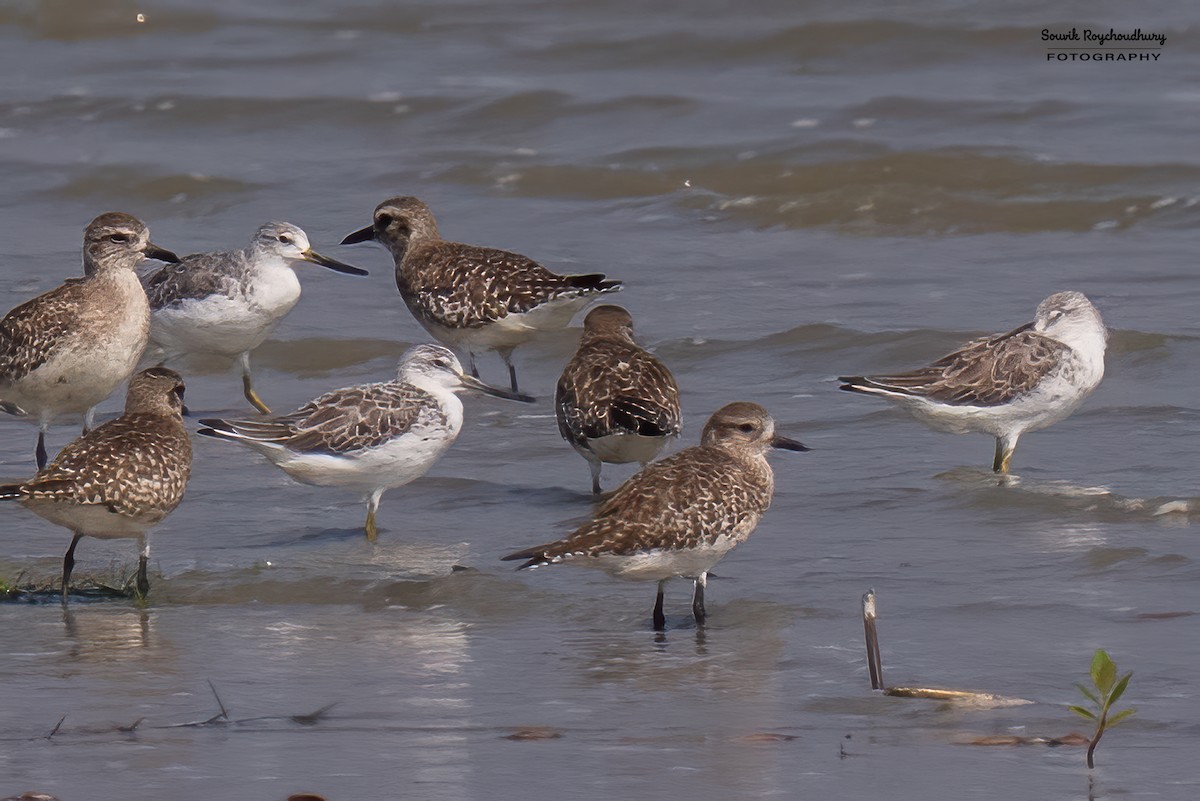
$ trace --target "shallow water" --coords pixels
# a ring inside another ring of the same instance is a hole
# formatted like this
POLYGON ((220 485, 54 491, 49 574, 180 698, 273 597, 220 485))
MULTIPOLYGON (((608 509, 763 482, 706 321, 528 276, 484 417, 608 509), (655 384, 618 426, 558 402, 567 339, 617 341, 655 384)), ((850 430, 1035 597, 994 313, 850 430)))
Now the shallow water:
MULTIPOLYGON (((0 794, 39 788, 64 798, 280 798, 304 790, 339 799, 734 797, 1087 798, 1082 748, 963 746, 977 735, 1061 736, 1079 727, 1065 709, 1097 646, 1136 673, 1126 697, 1139 713, 1098 748, 1097 797, 1189 798, 1197 789, 1200 556, 1195 539, 1200 287, 1193 273, 1198 246, 1194 9, 1183 3, 1136 11, 1113 3, 1007 4, 692 3, 686 12, 626 1, 370 4, 174 0, 153 5, 27 0, 0 9, 0 48, 9 80, 0 86, 0 234, 9 307, 79 272, 79 231, 96 213, 119 208, 146 219, 158 243, 182 253, 240 246, 260 221, 283 218, 305 227, 317 250, 372 270, 364 280, 312 268, 299 306, 255 357, 260 394, 281 411, 331 387, 388 376, 405 346, 424 337, 399 300, 382 250, 336 246, 385 196, 411 192, 430 202, 446 237, 516 249, 562 271, 603 271, 628 282, 620 300, 681 382, 689 445, 708 414, 730 399, 758 400, 814 452, 776 456, 776 502, 752 539, 725 559, 709 589, 710 624, 693 628, 683 581, 670 588, 666 637, 648 630, 653 589, 566 567, 515 574, 499 555, 564 533, 589 511, 587 466, 558 438, 548 397, 575 335, 553 336, 517 352, 522 383, 543 400, 531 407, 471 397, 462 438, 428 477, 385 497, 376 546, 361 538, 362 505, 338 492, 298 486, 245 450, 199 440, 189 497, 153 538, 153 590, 145 609, 124 601, 2 604, 0 794), (1068 287, 1092 296, 1112 330, 1106 380, 1076 416, 1022 440, 1009 486, 990 477, 991 442, 931 432, 877 401, 837 393, 834 375, 920 365, 969 336, 1023 323, 1043 296, 1068 287), (870 586, 879 592, 884 662, 890 682, 977 689, 1034 700, 1034 706, 966 711, 869 693, 858 598, 870 586), (1074 26, 1156 29, 1169 37, 1159 64, 1046 64, 1039 30, 1074 26), (219 712, 211 680, 230 718, 196 727, 219 712)), ((0 577, 47 582, 55 577, 68 535, 15 508, 0 534, 0 577)), ((234 372, 219 367, 189 373, 188 404, 202 415, 246 412, 234 372)), ((0 474, 18 479, 32 464, 33 428, 4 422, 0 474)), ((128 571, 133 543, 84 541, 78 572, 128 571)), ((485 379, 503 381, 498 358, 481 361, 485 379)), ((607 486, 631 472, 606 467, 607 486)))

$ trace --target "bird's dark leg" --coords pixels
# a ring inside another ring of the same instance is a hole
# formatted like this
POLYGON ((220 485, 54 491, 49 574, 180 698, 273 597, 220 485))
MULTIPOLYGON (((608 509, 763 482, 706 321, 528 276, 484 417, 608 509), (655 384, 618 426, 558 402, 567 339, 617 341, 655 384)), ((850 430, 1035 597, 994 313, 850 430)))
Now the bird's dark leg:
POLYGON ((83 534, 79 532, 75 532, 70 545, 64 556, 63 562, 61 595, 65 604, 68 596, 70 578, 75 564, 74 553, 77 545, 83 534))
POLYGON ((589 465, 592 478, 592 491, 594 495, 600 495, 602 492, 600 480, 602 465, 601 460, 597 459, 595 461, 589 460, 589 465))
POLYGON ((707 573, 702 572, 695 578, 694 585, 694 590, 692 602, 692 609, 697 625, 702 626, 706 618, 706 612, 704 606, 704 596, 707 578, 707 573))
POLYGON ((48 462, 48 456, 45 444, 45 428, 41 428, 39 431, 36 453, 37 467, 38 471, 44 470, 48 462))
POLYGON ((141 598, 145 598, 149 591, 148 570, 149 544, 147 538, 143 535, 139 540, 140 549, 138 570, 136 582, 136 586, 138 593, 141 598))
POLYGON ((664 631, 666 627, 665 622, 665 617, 663 608, 664 604, 664 587, 666 583, 667 579, 663 579, 658 582, 656 602, 653 613, 653 625, 655 631, 664 631))
POLYGON ((498 351, 501 357, 508 369, 510 380, 511 389, 515 394, 519 391, 515 367, 512 362, 512 349, 498 351))

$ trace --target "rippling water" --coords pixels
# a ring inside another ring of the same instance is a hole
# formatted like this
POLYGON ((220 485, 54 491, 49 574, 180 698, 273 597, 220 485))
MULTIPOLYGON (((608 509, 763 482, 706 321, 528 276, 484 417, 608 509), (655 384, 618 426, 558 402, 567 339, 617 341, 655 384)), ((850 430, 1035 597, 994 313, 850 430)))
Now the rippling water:
MULTIPOLYGON (((250 452, 200 440, 189 497, 154 538, 155 585, 146 609, 122 602, 2 605, 0 794, 35 788, 77 798, 281 798, 306 789, 335 799, 618 798, 1087 798, 1082 748, 976 748, 961 743, 989 734, 1058 737, 1078 727, 1065 709, 1097 646, 1136 673, 1126 698, 1140 711, 1098 748, 1097 795, 1179 799, 1196 795, 1198 550, 1195 539, 1200 287, 1195 14, 1190 5, 1030 4, 689 3, 687 10, 627 1, 378 3, 21 0, 1 9, 0 226, 9 307, 78 273, 80 230, 96 213, 117 208, 147 219, 158 243, 182 253, 240 246, 261 221, 283 218, 305 227, 317 249, 372 270, 366 280, 312 270, 300 305, 256 356, 260 394, 281 410, 332 387, 388 376, 405 346, 424 337, 399 300, 382 250, 334 247, 386 196, 410 192, 430 202, 447 237, 522 251, 561 271, 604 271, 621 279, 641 337, 671 365, 681 383, 690 445, 710 411, 735 398, 761 401, 814 452, 776 457, 777 500, 752 540, 720 564, 703 633, 689 624, 685 584, 670 587, 666 638, 648 631, 652 589, 565 567, 515 574, 498 556, 566 531, 589 512, 587 466, 557 438, 549 396, 575 336, 551 337, 517 353, 524 384, 544 400, 532 408, 470 398, 462 439, 428 477, 385 497, 377 546, 360 537, 362 505, 336 492, 295 485, 250 452), (1050 291, 1077 288, 1095 299, 1112 330, 1106 381, 1075 417, 1021 441, 1011 487, 990 478, 991 441, 932 433, 881 403, 836 392, 833 375, 919 365, 974 334, 1017 326, 1050 291), (1032 699, 1035 706, 967 712, 869 693, 857 599, 871 585, 879 591, 885 666, 891 682, 972 688, 1032 699), (1168 42, 1159 64, 1046 64, 1039 30, 1075 25, 1165 31, 1168 42), (217 715, 211 680, 234 722, 182 727, 217 715)), ((0 534, 0 579, 53 580, 67 535, 14 508, 0 534)), ((201 414, 244 412, 233 370, 211 365, 189 373, 189 405, 201 414)), ((0 443, 0 472, 20 478, 32 462, 33 429, 10 422, 0 443)), ((133 545, 85 540, 78 573, 129 570, 133 545)), ((503 365, 487 358, 483 377, 501 382, 503 365)))

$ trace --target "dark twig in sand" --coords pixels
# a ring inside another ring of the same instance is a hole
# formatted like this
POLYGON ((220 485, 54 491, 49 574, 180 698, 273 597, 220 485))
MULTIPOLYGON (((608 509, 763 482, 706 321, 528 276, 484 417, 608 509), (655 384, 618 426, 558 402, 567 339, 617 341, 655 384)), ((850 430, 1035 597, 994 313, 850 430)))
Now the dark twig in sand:
POLYGON ((339 703, 335 701, 324 706, 311 713, 291 716, 290 720, 301 725, 309 726, 314 725, 320 721, 326 714, 331 709, 339 703))
POLYGON ((64 714, 50 732, 45 737, 46 740, 50 740, 58 733, 64 722, 68 714, 64 714))
POLYGON ((224 705, 211 680, 206 680, 217 702, 220 709, 220 714, 217 719, 224 719, 228 720, 229 718, 226 707, 224 705))

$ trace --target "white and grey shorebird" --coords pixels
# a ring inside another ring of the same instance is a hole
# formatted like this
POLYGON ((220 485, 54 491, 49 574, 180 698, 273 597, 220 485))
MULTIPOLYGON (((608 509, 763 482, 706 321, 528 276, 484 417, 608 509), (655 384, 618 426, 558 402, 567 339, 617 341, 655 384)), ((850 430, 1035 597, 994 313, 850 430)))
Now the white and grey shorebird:
POLYGON ((457 438, 463 424, 463 406, 455 393, 468 389, 507 399, 532 402, 533 398, 488 386, 466 374, 452 352, 438 345, 417 345, 403 354, 395 380, 337 389, 313 399, 292 413, 264 420, 203 419, 198 434, 237 442, 255 449, 298 482, 315 485, 342 487, 364 494, 369 508, 364 528, 368 540, 377 538, 376 514, 384 491, 404 485, 425 474, 457 438))
POLYGON ((294 268, 301 263, 313 263, 346 274, 365 276, 368 272, 314 252, 305 231, 287 222, 271 222, 260 227, 244 250, 194 254, 145 276, 143 281, 151 309, 150 345, 158 350, 156 357, 164 362, 196 354, 208 354, 237 359, 242 373, 244 397, 261 413, 270 414, 270 410, 254 390, 249 356, 269 335, 300 299, 301 286, 294 268))
POLYGON ((618 306, 606 304, 591 308, 584 320, 584 329, 578 349, 558 379, 555 396, 556 414, 560 433, 588 462, 591 471, 593 493, 601 493, 600 474, 603 463, 620 464, 639 462, 643 466, 657 455, 669 439, 679 435, 682 425, 678 387, 672 374, 661 361, 638 345, 633 336, 633 322, 629 312, 618 306))
POLYGON ((905 373, 882 375, 841 377, 841 389, 876 396, 892 401, 932 428, 953 433, 980 432, 996 437, 993 471, 1007 474, 1017 441, 1024 432, 1044 428, 1069 416, 1098 385, 1103 377, 1107 332, 1098 310, 1083 293, 1068 291, 1053 294, 1038 305, 1034 320, 1007 333, 979 338, 924 368, 905 373))
POLYGON ((37 464, 40 469, 46 466, 45 434, 50 424, 61 419, 85 420, 85 430, 92 426, 93 409, 132 374, 145 347, 149 329, 149 305, 134 268, 145 257, 174 263, 178 256, 150 242, 148 227, 131 215, 113 212, 97 216, 85 229, 83 255, 84 277, 68 279, 64 284, 13 309, 0 322, 0 409, 38 424, 37 464))
POLYGON ((563 562, 601 568, 618 578, 659 582, 652 621, 656 630, 665 629, 664 586, 668 579, 678 576, 694 580, 692 610, 697 624, 705 621, 704 594, 708 572, 728 551, 749 537, 772 501, 775 477, 765 455, 773 448, 806 452, 803 444, 776 434, 773 418, 760 404, 736 401, 719 409, 706 422, 699 445, 652 463, 620 486, 599 508, 594 519, 564 539, 509 554, 503 560, 526 560, 519 570, 563 562))
POLYGON ((184 385, 180 376, 169 369, 158 367, 141 371, 131 379, 123 415, 89 431, 65 447, 48 466, 27 482, 0 487, 0 500, 16 500, 32 512, 73 532, 74 536, 63 560, 62 593, 65 599, 74 565, 75 548, 82 537, 139 539, 139 561, 136 586, 142 597, 149 591, 147 572, 149 550, 147 532, 175 509, 183 497, 190 474, 192 454, 190 440, 182 420, 184 385))
POLYGON ((371 225, 345 236, 342 245, 374 241, 386 247, 394 258, 396 281, 400 294, 415 318, 435 339, 467 356, 471 374, 478 377, 474 353, 479 350, 496 350, 508 367, 512 391, 518 391, 516 372, 510 356, 515 348, 533 338, 540 330, 563 329, 580 309, 598 295, 619 290, 622 283, 599 274, 559 275, 523 255, 497 249, 443 241, 434 218, 426 204, 413 196, 389 198, 376 207, 371 225))

